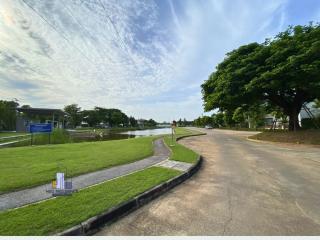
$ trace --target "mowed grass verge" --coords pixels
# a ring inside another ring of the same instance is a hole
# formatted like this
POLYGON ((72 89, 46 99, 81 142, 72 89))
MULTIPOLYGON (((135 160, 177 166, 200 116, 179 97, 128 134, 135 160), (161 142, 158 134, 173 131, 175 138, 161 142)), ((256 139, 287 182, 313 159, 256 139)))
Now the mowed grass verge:
POLYGON ((50 145, 0 149, 0 193, 38 185, 48 182, 54 178, 55 174, 58 170, 63 171, 67 168, 68 176, 74 176, 118 165, 125 164, 139 160, 152 155, 153 153, 153 146, 152 141, 157 137, 143 137, 131 139, 110 141, 90 142, 68 144, 50 145))
POLYGON ((125 176, 88 188, 82 190, 68 197, 59 197, 46 201, 20 208, 6 211, 0 213, 0 235, 45 235, 54 234, 62 231, 80 223, 110 208, 128 200, 153 187, 180 174, 180 172, 175 170, 158 167, 153 167, 125 176))
MULTIPOLYGON (((171 150, 170 159, 172 160, 190 163, 196 163, 197 160, 199 155, 192 150, 187 148, 184 146, 180 144, 174 139, 172 143, 172 139, 171 136, 166 136, 165 135, 164 140, 166 144, 171 150), (173 146, 171 146, 172 144, 173 143, 173 146)), ((177 128, 176 131, 176 136, 177 138, 187 136, 191 136, 204 135, 204 133, 187 129, 185 128, 177 128)))
POLYGON ((267 131, 248 137, 251 139, 276 142, 290 143, 303 144, 309 144, 320 145, 320 130, 300 130, 295 132, 281 131, 267 131))

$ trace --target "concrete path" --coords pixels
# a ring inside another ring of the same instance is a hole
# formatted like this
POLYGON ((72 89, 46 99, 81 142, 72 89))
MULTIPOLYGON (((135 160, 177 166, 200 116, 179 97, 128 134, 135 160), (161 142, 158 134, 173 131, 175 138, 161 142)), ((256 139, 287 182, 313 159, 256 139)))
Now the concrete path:
MULTIPOLYGON (((72 178, 73 186, 76 189, 80 189, 105 181, 110 179, 128 174, 135 171, 141 170, 147 167, 149 167, 167 159, 169 157, 170 151, 165 145, 162 139, 154 140, 154 155, 150 157, 135 162, 106 169, 90 173, 85 174, 72 178)), ((47 184, 32 188, 4 194, 0 195, 0 211, 6 209, 18 207, 50 198, 53 196, 45 190, 50 188, 52 184, 47 184)))
POLYGON ((295 145, 257 143, 246 140, 247 136, 255 133, 220 130, 204 130, 208 135, 182 139, 180 142, 201 154, 204 158, 203 166, 194 177, 162 196, 113 224, 102 229, 97 235, 320 235, 320 148, 295 145))
POLYGON ((168 168, 169 168, 181 171, 186 171, 194 165, 190 163, 187 163, 178 161, 170 160, 166 160, 164 161, 163 161, 157 164, 157 166, 168 168))

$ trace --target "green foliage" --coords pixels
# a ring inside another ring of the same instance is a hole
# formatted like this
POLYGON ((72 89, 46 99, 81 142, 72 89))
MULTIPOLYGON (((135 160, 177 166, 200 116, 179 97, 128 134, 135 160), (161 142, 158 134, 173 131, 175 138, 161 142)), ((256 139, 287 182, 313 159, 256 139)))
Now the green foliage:
POLYGON ((239 127, 245 127, 248 125, 246 124, 247 116, 246 112, 242 107, 238 107, 233 113, 232 119, 238 124, 241 126, 239 127))
POLYGON ((158 124, 157 123, 156 121, 152 119, 146 120, 140 119, 142 120, 139 120, 140 123, 139 124, 143 125, 145 127, 154 127, 158 124))
POLYGON ((208 116, 203 116, 201 117, 200 117, 194 120, 194 125, 199 127, 203 127, 207 125, 213 125, 213 121, 212 117, 208 116))
POLYGON ((320 109, 320 99, 316 99, 314 104, 313 107, 316 108, 320 109))
POLYGON ((305 118, 301 120, 301 124, 303 129, 316 129, 318 125, 319 127, 320 125, 320 117, 314 119, 310 118, 305 118))
POLYGON ((180 174, 180 172, 172 169, 168 169, 157 167, 153 167, 125 176, 88 188, 82 190, 68 197, 58 197, 42 202, 30 205, 25 207, 7 211, 0 213, 0 235, 51 235, 62 231, 80 223, 96 215, 128 200, 157 185, 170 179, 180 174))
POLYGON ((64 107, 64 111, 68 114, 67 120, 69 125, 74 128, 79 125, 80 125, 81 121, 81 117, 80 112, 81 108, 76 104, 72 104, 64 107))
POLYGON ((254 43, 242 46, 228 54, 224 61, 218 65, 216 70, 202 86, 203 97, 206 111, 218 108, 222 111, 226 110, 233 112, 236 108, 246 105, 250 106, 255 105, 267 104, 272 107, 276 107, 289 117, 289 129, 294 130, 298 128, 298 115, 301 109, 303 103, 312 101, 320 97, 320 25, 310 25, 304 26, 289 27, 286 31, 279 34, 273 39, 262 44, 254 43))
MULTIPOLYGON (((98 107, 96 107, 92 110, 86 110, 82 111, 83 120, 88 123, 89 127, 95 127, 99 126, 104 127, 106 126, 111 127, 128 126, 129 124, 129 120, 128 116, 118 109, 109 109, 98 107)), ((134 124, 133 118, 131 120, 134 124)))
POLYGON ((214 115, 213 116, 213 120, 214 126, 219 127, 224 127, 226 125, 224 121, 224 113, 220 112, 214 115))
POLYGON ((224 122, 227 127, 234 127, 235 123, 235 121, 233 119, 233 115, 232 111, 224 111, 224 115, 223 118, 224 122))
POLYGON ((129 125, 132 127, 137 127, 138 126, 137 121, 133 116, 130 116, 129 119, 129 125))
POLYGON ((10 101, 0 100, 0 130, 15 130, 16 126, 16 113, 15 108, 18 107, 19 104, 15 101, 10 101))
POLYGON ((50 137, 48 133, 44 133, 34 134, 33 140, 33 144, 36 145, 48 144, 49 142, 49 136, 50 138, 50 143, 53 144, 59 144, 70 143, 72 142, 72 138, 69 136, 68 132, 63 129, 57 129, 56 127, 50 135, 50 137))

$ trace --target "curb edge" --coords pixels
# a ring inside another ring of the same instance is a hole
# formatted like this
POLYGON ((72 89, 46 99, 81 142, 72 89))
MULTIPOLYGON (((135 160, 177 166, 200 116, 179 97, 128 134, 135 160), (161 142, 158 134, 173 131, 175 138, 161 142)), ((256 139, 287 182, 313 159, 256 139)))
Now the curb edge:
POLYGON ((189 178, 199 170, 202 164, 203 160, 202 156, 198 154, 198 159, 196 163, 190 168, 185 172, 165 182, 158 185, 127 201, 95 216, 90 218, 83 222, 55 235, 62 236, 82 236, 91 235, 98 231, 102 227, 111 223, 127 215, 137 209, 148 203, 154 199, 162 195, 189 178))

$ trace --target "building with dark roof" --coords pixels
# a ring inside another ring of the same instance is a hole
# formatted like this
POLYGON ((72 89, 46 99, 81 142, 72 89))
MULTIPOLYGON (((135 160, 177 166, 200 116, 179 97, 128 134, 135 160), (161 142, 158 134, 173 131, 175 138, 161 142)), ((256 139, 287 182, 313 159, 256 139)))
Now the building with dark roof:
POLYGON ((65 124, 65 120, 67 115, 65 112, 60 109, 37 108, 16 108, 17 113, 16 126, 16 131, 21 132, 27 132, 29 131, 29 127, 31 123, 52 123, 54 128, 64 128, 65 124))

